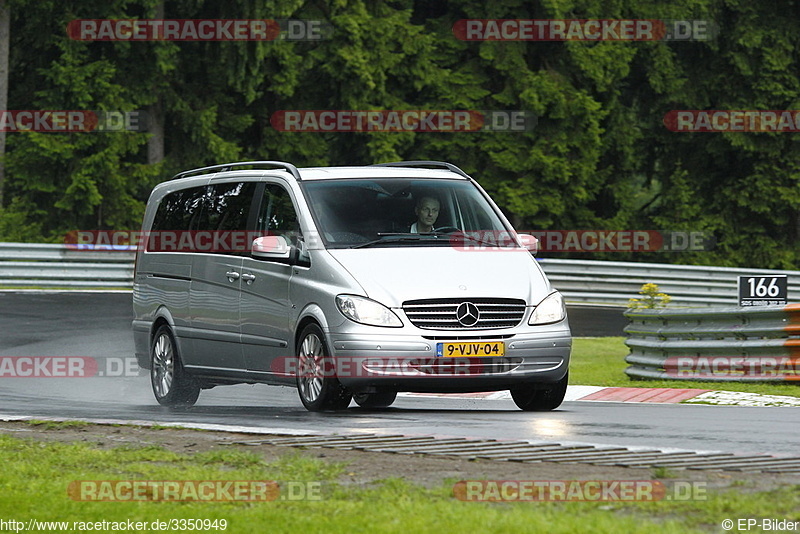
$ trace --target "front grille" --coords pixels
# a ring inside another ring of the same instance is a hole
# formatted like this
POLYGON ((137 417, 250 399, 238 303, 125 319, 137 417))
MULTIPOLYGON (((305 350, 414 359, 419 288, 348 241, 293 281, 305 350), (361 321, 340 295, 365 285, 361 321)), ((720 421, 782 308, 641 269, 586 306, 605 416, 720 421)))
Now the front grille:
POLYGON ((479 329, 487 329, 510 328, 519 324, 523 318, 526 306, 525 301, 517 299, 474 298, 472 299, 431 299, 408 301, 403 304, 403 310, 411 322, 419 328, 426 329, 470 330, 479 329), (465 323, 459 322, 457 311, 478 310, 478 319, 473 325, 469 319, 465 323), (469 303, 475 307, 468 307, 469 303))
POLYGON ((449 334, 435 335, 422 335, 421 338, 433 341, 446 341, 450 342, 467 341, 494 341, 514 338, 517 335, 513 333, 503 334, 497 334, 493 333, 489 334, 469 335, 465 335, 461 333, 453 334, 447 333, 449 334))

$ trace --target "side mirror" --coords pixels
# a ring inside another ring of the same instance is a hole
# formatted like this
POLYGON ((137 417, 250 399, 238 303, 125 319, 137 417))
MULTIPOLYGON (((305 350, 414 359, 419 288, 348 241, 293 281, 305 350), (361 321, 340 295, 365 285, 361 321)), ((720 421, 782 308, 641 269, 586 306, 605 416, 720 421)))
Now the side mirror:
POLYGON ((518 234, 519 242, 521 246, 529 251, 534 255, 538 252, 539 246, 539 241, 534 235, 528 234, 518 234))
POLYGON ((276 236, 264 236, 257 238, 252 242, 251 251, 252 256, 257 259, 276 260, 282 259, 285 260, 290 258, 291 248, 286 239, 282 236, 276 236))

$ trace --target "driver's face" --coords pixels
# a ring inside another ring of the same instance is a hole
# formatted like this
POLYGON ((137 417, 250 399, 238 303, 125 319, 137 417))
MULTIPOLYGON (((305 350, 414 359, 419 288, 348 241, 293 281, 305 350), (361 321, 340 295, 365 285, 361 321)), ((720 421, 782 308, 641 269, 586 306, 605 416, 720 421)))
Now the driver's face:
POLYGON ((416 209, 416 214, 418 218, 418 221, 426 226, 432 226, 436 221, 438 217, 440 207, 439 202, 434 199, 428 198, 424 198, 416 209))

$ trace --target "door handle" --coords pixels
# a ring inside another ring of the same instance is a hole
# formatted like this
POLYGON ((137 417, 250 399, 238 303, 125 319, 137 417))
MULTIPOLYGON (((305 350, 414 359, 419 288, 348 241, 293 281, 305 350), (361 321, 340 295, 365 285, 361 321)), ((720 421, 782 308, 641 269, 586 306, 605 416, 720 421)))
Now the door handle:
POLYGON ((252 284, 256 277, 255 275, 249 274, 246 273, 241 275, 242 280, 244 280, 248 285, 252 284))
POLYGON ((233 271, 227 271, 226 274, 228 281, 232 283, 240 278, 240 273, 233 271))

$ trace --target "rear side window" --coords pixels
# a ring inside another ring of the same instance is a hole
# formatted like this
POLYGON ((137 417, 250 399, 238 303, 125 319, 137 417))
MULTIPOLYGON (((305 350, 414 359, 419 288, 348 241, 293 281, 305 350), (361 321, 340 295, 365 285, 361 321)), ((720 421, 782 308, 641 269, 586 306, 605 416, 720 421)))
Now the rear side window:
POLYGON ((208 191, 206 207, 207 217, 204 218, 202 230, 225 231, 247 230, 248 217, 256 184, 252 182, 241 182, 239 183, 227 183, 211 185, 208 191))
POLYGON ((200 223, 206 190, 206 187, 195 187, 170 193, 161 200, 152 225, 152 231, 166 231, 197 230, 200 223))
POLYGON ((160 203, 153 221, 152 232, 148 238, 147 247, 149 251, 170 252, 197 252, 233 255, 249 255, 249 245, 247 238, 248 222, 257 184, 253 182, 237 182, 235 183, 222 183, 176 191, 165 196, 160 203))

